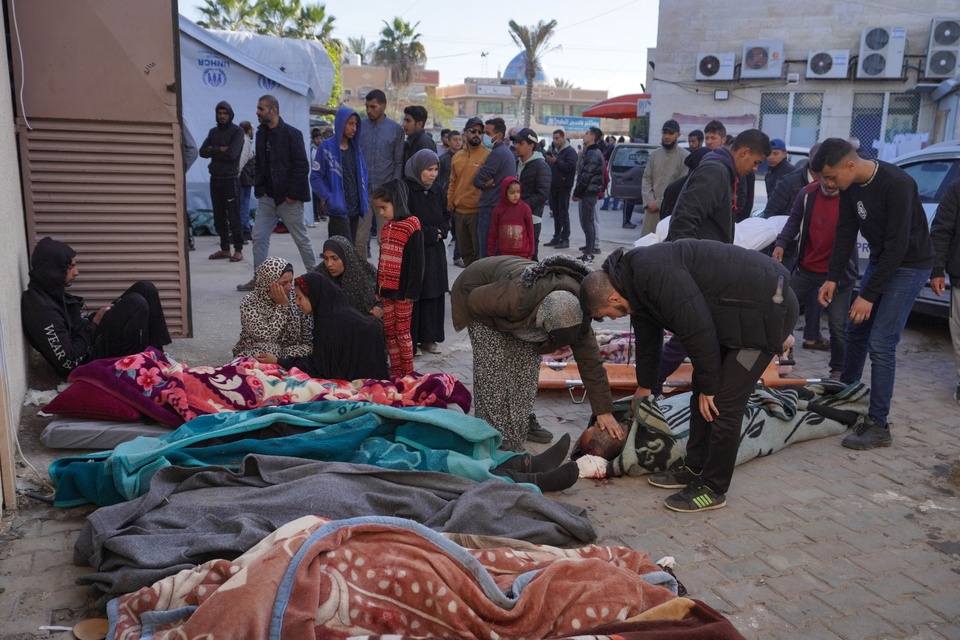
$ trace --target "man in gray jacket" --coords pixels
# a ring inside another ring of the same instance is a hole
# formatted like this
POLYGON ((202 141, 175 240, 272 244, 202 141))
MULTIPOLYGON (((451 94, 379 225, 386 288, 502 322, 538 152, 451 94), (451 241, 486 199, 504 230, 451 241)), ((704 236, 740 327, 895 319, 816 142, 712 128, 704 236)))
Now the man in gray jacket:
MULTIPOLYGON (((369 194, 387 182, 402 177, 405 135, 400 124, 386 116, 386 97, 383 91, 376 89, 366 94, 365 99, 367 121, 362 123, 358 137, 360 147, 367 165, 368 183, 369 194)), ((374 212, 371 198, 370 211, 365 213, 359 220, 355 241, 355 247, 360 255, 369 257, 369 242, 374 212)))
POLYGON ((480 258, 487 257, 487 247, 493 210, 499 201, 499 188, 504 178, 516 175, 517 165, 517 158, 505 142, 506 134, 506 126, 503 118, 493 118, 485 122, 483 144, 492 150, 473 179, 474 186, 481 190, 478 217, 478 254, 480 258))

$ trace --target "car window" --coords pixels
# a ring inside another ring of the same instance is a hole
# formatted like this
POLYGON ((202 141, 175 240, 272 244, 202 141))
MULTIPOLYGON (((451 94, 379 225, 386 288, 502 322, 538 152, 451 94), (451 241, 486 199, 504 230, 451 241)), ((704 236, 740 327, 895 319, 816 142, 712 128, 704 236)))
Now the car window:
POLYGON ((902 167, 917 183, 922 203, 938 203, 946 186, 960 173, 960 160, 928 160, 914 163, 902 167))
POLYGON ((611 164, 611 169, 624 168, 628 168, 637 166, 642 167, 646 165, 649 158, 650 149, 630 147, 618 147, 615 151, 611 164))

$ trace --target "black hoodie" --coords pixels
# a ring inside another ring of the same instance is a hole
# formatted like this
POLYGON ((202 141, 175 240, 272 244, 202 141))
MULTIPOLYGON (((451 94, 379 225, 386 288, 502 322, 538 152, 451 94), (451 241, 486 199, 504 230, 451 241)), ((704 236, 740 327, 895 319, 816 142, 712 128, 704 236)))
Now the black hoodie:
POLYGON ((217 104, 216 109, 225 108, 230 116, 228 122, 223 124, 219 123, 209 131, 208 135, 199 149, 199 156, 206 158, 210 158, 209 171, 212 177, 223 178, 238 178, 240 170, 239 162, 243 147, 243 132, 238 125, 233 123, 234 113, 228 102, 222 101, 217 104), (227 147, 227 151, 220 151, 220 147, 227 147))
POLYGON ((30 281, 21 298, 21 313, 23 328, 29 343, 53 366, 59 376, 66 377, 73 369, 91 358, 97 325, 82 315, 83 299, 66 292, 65 283, 67 270, 76 253, 72 248, 49 237, 45 237, 38 242, 31 257, 30 281))
POLYGON ((738 177, 731 152, 723 147, 719 147, 705 156, 698 167, 690 173, 673 210, 667 240, 669 241, 686 238, 715 240, 729 244, 734 242, 736 220, 734 208, 736 195, 735 187, 738 177))

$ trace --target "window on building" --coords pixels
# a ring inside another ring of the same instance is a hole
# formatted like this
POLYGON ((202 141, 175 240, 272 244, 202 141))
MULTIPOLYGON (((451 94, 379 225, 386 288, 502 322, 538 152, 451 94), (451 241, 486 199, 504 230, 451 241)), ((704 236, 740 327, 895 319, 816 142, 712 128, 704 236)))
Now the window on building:
POLYGON ((516 116, 518 114, 518 110, 519 102, 506 102, 504 113, 510 115, 516 116))
POLYGON ((917 132, 921 101, 919 94, 865 93, 854 93, 850 136, 860 141, 860 153, 866 157, 889 157, 897 154, 895 149, 888 154, 884 154, 884 146, 895 142, 896 135, 905 134, 912 134, 917 132))
POLYGON ((343 95, 346 97, 351 97, 352 95, 352 90, 350 89, 345 88, 343 91, 343 95))
POLYGON ((504 114, 504 106, 502 102, 482 101, 478 101, 477 106, 477 110, 479 114, 504 114))
POLYGON ((589 105, 570 105, 569 109, 570 113, 569 115, 578 117, 582 116, 582 113, 584 109, 588 108, 589 105))
POLYGON ((823 93, 777 92, 766 92, 761 94, 760 119, 759 128, 771 138, 782 138, 787 145, 809 148, 818 140, 820 129, 823 99, 823 93))
POLYGON ((539 104, 540 120, 542 121, 549 116, 561 116, 565 115, 564 106, 563 104, 547 104, 539 104))
POLYGON ((458 116, 463 116, 467 115, 467 103, 464 101, 458 101, 457 106, 457 112, 458 116))

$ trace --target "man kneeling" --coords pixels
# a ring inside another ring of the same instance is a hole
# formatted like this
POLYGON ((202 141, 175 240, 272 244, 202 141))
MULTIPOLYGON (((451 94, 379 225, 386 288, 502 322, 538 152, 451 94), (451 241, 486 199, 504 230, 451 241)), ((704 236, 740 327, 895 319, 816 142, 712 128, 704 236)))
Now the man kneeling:
POLYGON ((723 507, 735 465, 744 410, 758 379, 794 328, 798 314, 798 301, 789 286, 789 273, 782 265, 761 253, 709 240, 686 239, 638 248, 625 253, 618 249, 605 262, 601 271, 591 273, 581 282, 580 297, 583 305, 593 318, 630 316, 636 337, 638 389, 634 398, 647 396, 657 377, 664 328, 673 332, 685 345, 694 368, 690 406, 690 432, 685 459, 669 470, 651 475, 648 482, 662 488, 683 489, 665 499, 665 505, 674 511, 693 512, 723 507))
POLYGON ((98 358, 117 357, 142 352, 148 345, 160 349, 171 342, 156 286, 147 281, 136 282, 112 303, 95 312, 84 315, 83 298, 65 292, 78 275, 76 251, 66 244, 46 237, 38 242, 31 257, 30 281, 21 298, 21 314, 24 331, 29 342, 53 367, 58 375, 65 377, 77 366, 98 358))

